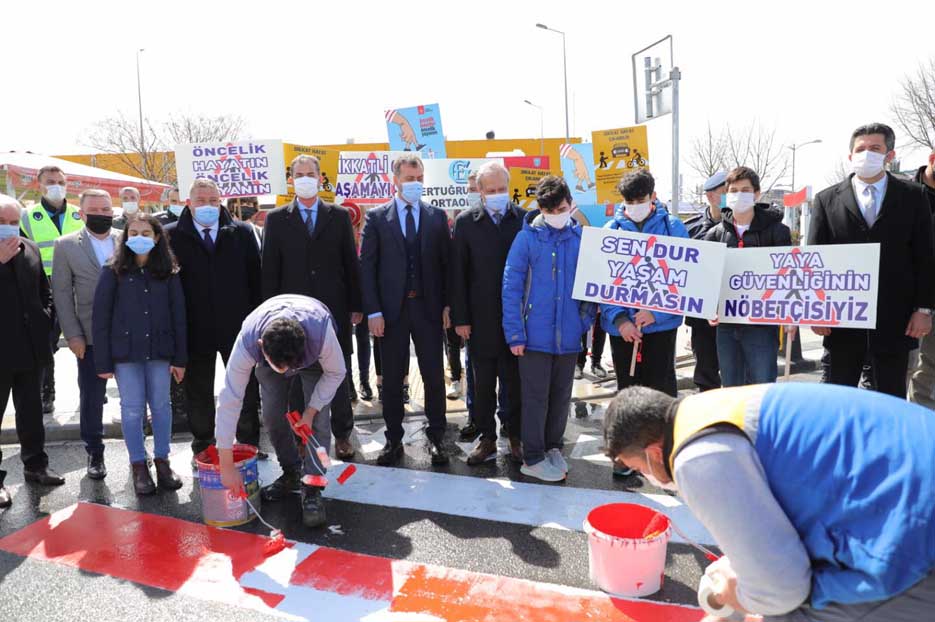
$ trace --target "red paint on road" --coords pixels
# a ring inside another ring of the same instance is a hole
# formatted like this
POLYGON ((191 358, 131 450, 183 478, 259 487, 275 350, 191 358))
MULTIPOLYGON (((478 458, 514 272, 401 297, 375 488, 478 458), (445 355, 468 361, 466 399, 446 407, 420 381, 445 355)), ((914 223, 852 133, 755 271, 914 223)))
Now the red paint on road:
POLYGON ((327 548, 319 548, 295 568, 290 583, 325 591, 335 592, 342 595, 353 595, 372 600, 391 600, 393 593, 393 559, 375 557, 327 548))

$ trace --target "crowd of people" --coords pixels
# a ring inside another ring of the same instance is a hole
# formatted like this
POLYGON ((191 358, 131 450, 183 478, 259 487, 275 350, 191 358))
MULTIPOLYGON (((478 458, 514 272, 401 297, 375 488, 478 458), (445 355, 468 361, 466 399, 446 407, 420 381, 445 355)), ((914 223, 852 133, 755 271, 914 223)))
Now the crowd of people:
MULTIPOLYGON (((186 205, 172 189, 165 212, 149 214, 139 208, 140 192, 126 187, 120 194, 122 213, 116 218, 111 196, 103 190, 85 189, 76 206, 66 200, 66 176, 54 166, 39 171, 40 202, 28 209, 5 195, 0 203, 0 315, 11 330, 0 358, 0 414, 12 393, 26 481, 55 486, 65 481, 47 463, 42 415, 54 408, 53 354, 62 335, 78 362, 81 434, 88 455, 87 476, 106 478, 102 418, 107 379, 115 377, 120 393, 121 423, 138 495, 182 486, 167 462, 172 431, 184 426, 191 434, 194 455, 216 445, 226 486, 241 486, 231 455, 234 442, 260 446, 261 419, 284 474, 261 491, 269 502, 300 491, 305 525, 326 523, 320 489, 303 476, 324 474, 325 464, 296 448, 295 426, 308 425, 322 445, 344 461, 355 457, 353 401, 375 399, 382 404, 386 441, 375 462, 388 467, 402 460, 410 355, 414 349, 424 387, 425 435, 433 466, 448 463, 446 400, 466 393, 470 416, 460 439, 478 441, 466 459, 472 467, 496 458, 498 435, 509 440, 509 456, 526 476, 551 483, 565 479, 569 466, 561 451, 574 381, 582 376, 591 343, 591 372, 601 380, 607 376, 600 359, 608 335, 618 390, 639 384, 676 398, 675 349, 683 316, 574 300, 572 294, 582 234, 570 188, 561 177, 545 176, 536 187, 537 210, 526 212, 510 201, 510 171, 498 162, 486 163, 469 178, 469 206, 450 223, 448 213, 423 200, 423 165, 418 155, 406 153, 393 162, 394 199, 367 212, 359 246, 348 210, 319 199, 320 163, 314 156, 300 155, 290 164, 295 200, 268 213, 263 228, 254 225, 255 205, 238 205, 236 219, 211 180, 194 180, 186 205), (223 389, 215 405, 215 362, 219 354, 227 369, 223 389), (144 430, 152 427, 154 455, 147 454, 144 430), (285 420, 288 409, 303 413, 298 425, 285 420), (376 370, 376 395, 370 385, 371 351, 376 370), (351 370, 356 343, 359 392, 351 370), (452 384, 445 388, 445 352, 452 384)), ((935 406, 935 340, 930 336, 935 294, 932 212, 935 208, 935 153, 911 182, 885 171, 895 154, 895 136, 887 125, 871 124, 856 129, 849 143, 854 176, 816 195, 808 244, 881 243, 879 319, 875 330, 815 328, 824 337, 827 382, 856 385, 864 372, 874 390, 906 398, 908 378, 913 401, 935 406), (916 372, 910 376, 910 351, 923 343, 916 372)), ((624 175, 617 188, 622 198, 607 228, 719 242, 733 248, 791 245, 792 238, 779 209, 762 202, 758 172, 742 166, 715 174, 704 184, 709 208, 684 222, 657 199, 653 175, 641 170, 624 175)), ((689 320, 696 363, 694 380, 700 390, 776 381, 779 328, 689 320)), ((0 507, 11 503, 0 470, 0 507)), ((616 463, 615 474, 633 473, 625 462, 616 463)))

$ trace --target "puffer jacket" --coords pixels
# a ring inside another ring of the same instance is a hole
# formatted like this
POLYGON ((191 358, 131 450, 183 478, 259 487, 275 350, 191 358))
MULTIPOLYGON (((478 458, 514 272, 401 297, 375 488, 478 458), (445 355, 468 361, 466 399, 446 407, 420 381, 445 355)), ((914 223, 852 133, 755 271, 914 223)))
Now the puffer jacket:
POLYGON ((720 223, 709 230, 705 236, 704 240, 724 243, 731 248, 782 246, 791 246, 791 234, 789 228, 781 222, 784 215, 782 208, 758 202, 754 207, 754 217, 749 228, 744 234, 742 240, 738 237, 734 222, 733 214, 725 212, 720 223))
POLYGON ((503 330, 508 346, 525 345, 528 350, 558 355, 580 352, 581 338, 595 320, 597 304, 571 299, 581 239, 582 226, 573 219, 569 225, 560 230, 549 227, 537 209, 526 215, 522 230, 516 235, 507 258, 503 279, 503 330))
MULTIPOLYGON (((686 227, 679 218, 670 214, 664 204, 656 202, 652 213, 640 224, 621 214, 605 224, 604 228, 658 235, 685 238, 689 237, 686 227)), ((600 306, 601 316, 601 326, 609 335, 620 336, 618 323, 627 320, 632 322, 639 309, 631 307, 603 304, 600 306)), ((641 330, 644 335, 677 329, 682 323, 683 315, 651 311, 655 321, 641 330)))

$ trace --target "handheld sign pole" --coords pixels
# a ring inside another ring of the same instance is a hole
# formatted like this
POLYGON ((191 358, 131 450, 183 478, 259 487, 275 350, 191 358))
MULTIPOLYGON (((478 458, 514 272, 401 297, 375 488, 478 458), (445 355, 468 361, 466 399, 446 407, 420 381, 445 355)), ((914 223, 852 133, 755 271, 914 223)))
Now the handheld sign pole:
POLYGON ((630 377, 635 376, 635 370, 637 362, 638 353, 639 347, 639 341, 633 341, 633 348, 630 366, 629 373, 630 377))
POLYGON ((791 374, 791 361, 792 345, 795 337, 790 336, 787 328, 783 327, 783 335, 785 343, 785 352, 784 381, 789 381, 791 374))

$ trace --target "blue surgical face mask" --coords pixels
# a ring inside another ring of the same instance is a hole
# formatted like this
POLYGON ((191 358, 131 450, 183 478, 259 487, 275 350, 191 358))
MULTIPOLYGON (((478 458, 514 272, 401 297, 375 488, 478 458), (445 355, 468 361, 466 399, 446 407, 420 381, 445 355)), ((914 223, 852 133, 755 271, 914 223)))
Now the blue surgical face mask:
POLYGON ((421 198, 423 190, 423 183, 418 181, 411 181, 401 183, 401 194, 403 199, 408 203, 414 205, 418 204, 418 203, 421 198))
POLYGON ((185 205, 171 204, 168 207, 168 211, 174 215, 175 217, 179 217, 184 209, 185 205))
POLYGON ((496 212, 503 212, 509 201, 509 195, 505 193, 485 195, 484 199, 486 207, 490 210, 496 212))
POLYGON ((5 240, 14 237, 18 237, 20 229, 19 225, 14 225, 4 224, 0 226, 0 240, 5 240))
POLYGON ((140 235, 134 235, 136 236, 131 236, 127 239, 126 246, 137 255, 146 255, 154 248, 155 244, 153 238, 140 235))
POLYGON ((197 223, 206 227, 211 227, 219 221, 219 208, 215 206, 207 205, 194 208, 194 217, 197 223))

